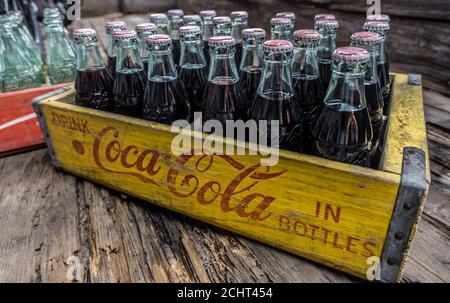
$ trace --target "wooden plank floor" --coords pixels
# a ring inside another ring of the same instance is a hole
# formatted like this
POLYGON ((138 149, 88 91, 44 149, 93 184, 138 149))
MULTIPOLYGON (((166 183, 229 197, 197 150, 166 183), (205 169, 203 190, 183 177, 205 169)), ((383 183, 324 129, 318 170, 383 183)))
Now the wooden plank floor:
MULTIPOLYGON (((353 282, 358 280, 349 276, 292 255, 146 203, 61 172, 54 171, 45 149, 0 159, 0 282, 68 282, 67 273, 71 266, 67 259, 73 255, 80 259, 82 272, 81 281, 86 282, 310 282, 353 282)), ((431 91, 425 91, 425 98, 432 176, 431 188, 405 270, 403 282, 450 282, 450 99, 431 91)), ((101 29, 104 20, 96 17, 76 26, 93 26, 101 29)), ((127 17, 127 23, 131 24, 143 21, 139 16, 127 17)))

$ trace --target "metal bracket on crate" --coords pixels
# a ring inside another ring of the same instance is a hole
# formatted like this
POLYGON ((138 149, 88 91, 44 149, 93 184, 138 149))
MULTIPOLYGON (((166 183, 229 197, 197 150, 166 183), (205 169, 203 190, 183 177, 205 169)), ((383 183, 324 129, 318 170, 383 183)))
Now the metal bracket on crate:
POLYGON ((43 135, 50 155, 52 164, 59 171, 61 168, 55 154, 53 146, 50 137, 47 125, 43 116, 42 110, 41 109, 40 102, 51 97, 65 92, 69 88, 61 88, 35 98, 32 101, 32 105, 35 112, 40 125, 41 130, 43 135))
POLYGON ((419 74, 408 74, 408 82, 407 80, 408 85, 411 85, 418 86, 422 85, 422 76, 419 74))
POLYGON ((394 210, 392 216, 387 236, 384 244, 381 261, 381 281, 390 283, 397 282, 401 275, 410 243, 411 236, 413 235, 419 216, 423 202, 424 195, 427 189, 426 172, 426 159, 425 152, 419 149, 410 147, 405 147, 403 153, 403 163, 401 181, 394 210))

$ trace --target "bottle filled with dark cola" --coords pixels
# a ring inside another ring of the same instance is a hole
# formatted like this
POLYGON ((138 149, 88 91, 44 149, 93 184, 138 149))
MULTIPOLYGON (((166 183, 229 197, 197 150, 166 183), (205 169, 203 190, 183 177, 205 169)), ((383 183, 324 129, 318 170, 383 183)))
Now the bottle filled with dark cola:
POLYGON ((243 43, 243 50, 240 68, 240 80, 247 100, 253 100, 256 94, 260 81, 264 65, 264 41, 267 33, 261 28, 249 28, 242 31, 243 43))
POLYGON ((382 40, 379 51, 379 54, 377 58, 378 71, 380 83, 382 88, 382 92, 385 112, 389 110, 390 83, 389 68, 389 61, 387 49, 386 44, 389 31, 390 27, 389 23, 381 21, 367 21, 363 27, 364 31, 380 33, 382 40))
MULTIPOLYGON (((251 108, 249 112, 249 118, 258 122, 258 135, 259 139, 266 138, 267 142, 259 142, 259 144, 266 145, 274 147, 278 146, 284 149, 296 150, 300 140, 299 109, 297 105, 294 101, 294 91, 292 81, 291 67, 293 55, 293 44, 286 40, 269 40, 264 43, 265 62, 265 66, 257 92, 251 108), (267 127, 261 127, 261 121, 267 121, 267 127), (278 124, 278 130, 276 129, 276 121, 278 124)), ((251 142, 254 143, 253 138, 249 138, 251 142)))
POLYGON ((179 64, 180 46, 179 28, 183 25, 183 21, 184 11, 180 9, 172 9, 167 12, 168 20, 168 31, 172 39, 172 43, 174 51, 173 50, 174 55, 174 59, 177 66, 179 64))
POLYGON ((245 11, 234 11, 230 13, 230 17, 232 22, 232 35, 236 42, 235 48, 236 50, 236 61, 239 67, 242 54, 242 37, 241 35, 242 31, 248 27, 248 13, 245 11))
POLYGON ((294 47, 294 57, 292 67, 293 84, 295 93, 294 101, 299 107, 303 141, 301 142, 299 151, 306 153, 311 153, 314 140, 312 134, 312 130, 317 119, 318 112, 323 100, 323 89, 320 74, 317 53, 317 49, 320 38, 320 34, 314 30, 298 30, 293 33, 294 47))
POLYGON ((278 18, 286 18, 291 20, 294 29, 295 27, 295 23, 296 17, 295 13, 291 12, 278 12, 275 17, 278 18))
POLYGON ((117 48, 116 77, 115 75, 113 90, 113 108, 116 113, 139 118, 142 117, 142 104, 143 96, 146 80, 143 64, 139 53, 137 35, 135 31, 123 31, 114 33, 114 39, 116 40, 117 48))
POLYGON ((108 70, 101 56, 98 46, 97 36, 95 30, 91 29, 78 29, 73 32, 73 38, 76 46, 77 54, 77 73, 75 82, 76 96, 75 100, 77 105, 102 110, 112 110, 112 95, 113 79, 108 70))
POLYGON ((376 144, 380 136, 383 123, 383 107, 384 105, 380 82, 378 77, 377 58, 380 50, 381 42, 381 35, 373 32, 360 32, 352 34, 351 38, 351 46, 364 48, 368 51, 370 56, 365 79, 365 89, 367 106, 370 114, 373 132, 373 143, 376 144))
POLYGON ((332 65, 332 55, 336 47, 336 33, 339 27, 339 23, 335 20, 319 20, 315 22, 315 29, 320 33, 321 37, 319 42, 318 51, 319 63, 320 75, 322 80, 323 88, 324 93, 326 93, 332 73, 331 69, 332 65))
POLYGON ((167 35, 162 35, 158 34, 145 37, 150 53, 148 74, 143 103, 143 118, 149 120, 161 123, 170 124, 176 120, 189 118, 189 105, 187 101, 186 94, 183 85, 178 76, 178 73, 174 62, 172 50, 173 50, 171 37, 167 35))
POLYGON ((200 27, 196 26, 184 26, 180 28, 181 48, 180 71, 180 78, 184 85, 187 94, 187 98, 191 107, 191 118, 194 112, 201 112, 202 102, 202 98, 208 79, 208 68, 202 47, 201 34, 202 32, 200 27))
POLYGON ((232 34, 232 23, 231 18, 230 18, 226 16, 217 16, 212 19, 213 23, 213 36, 231 36, 232 34))
POLYGON ((292 32, 294 27, 293 23, 290 19, 286 18, 282 18, 276 17, 271 19, 270 24, 271 22, 271 40, 286 40, 290 41, 291 40, 292 32))
POLYGON ((136 25, 136 30, 138 37, 138 44, 139 52, 144 68, 144 73, 147 74, 148 68, 148 59, 149 55, 147 45, 145 41, 145 37, 152 35, 157 34, 156 25, 152 23, 142 23, 136 25))
POLYGON ((204 10, 199 13, 202 19, 202 25, 203 23, 202 31, 202 35, 203 47, 205 55, 205 57, 209 65, 209 49, 208 45, 210 37, 214 36, 213 35, 213 24, 212 19, 217 16, 217 15, 216 11, 212 10, 204 10))
POLYGON ((108 69, 110 74, 113 78, 115 77, 116 57, 116 49, 113 37, 113 33, 117 31, 122 31, 126 30, 126 25, 124 21, 109 21, 105 23, 105 27, 107 38, 108 43, 107 50, 108 55, 107 64, 108 69))
POLYGON ((313 131, 313 135, 315 139, 313 150, 313 154, 332 160, 367 167, 370 163, 370 156, 372 145, 372 139, 373 135, 370 117, 367 109, 365 93, 365 78, 367 66, 369 59, 369 52, 361 48, 351 47, 337 48, 333 54, 333 59, 332 76, 329 88, 326 95, 313 131))
POLYGON ((203 95, 202 108, 203 121, 214 119, 218 120, 225 126, 227 120, 246 120, 249 102, 244 96, 240 81, 235 59, 235 51, 234 46, 236 42, 231 36, 215 36, 210 38, 209 42, 210 56, 210 62, 207 86, 203 95))

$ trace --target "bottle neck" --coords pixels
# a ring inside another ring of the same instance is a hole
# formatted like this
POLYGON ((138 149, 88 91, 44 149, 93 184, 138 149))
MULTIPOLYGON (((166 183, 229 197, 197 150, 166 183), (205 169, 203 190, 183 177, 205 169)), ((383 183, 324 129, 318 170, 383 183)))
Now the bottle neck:
POLYGON ((162 82, 167 82, 175 80, 178 76, 177 70, 176 70, 173 58, 172 51, 172 46, 167 49, 151 51, 149 56, 148 77, 149 81, 162 82))
POLYGON ((167 35, 171 36, 170 35, 168 27, 168 24, 162 23, 158 23, 157 25, 156 23, 157 29, 157 34, 167 35))
POLYGON ((247 28, 247 22, 233 22, 232 25, 232 35, 235 40, 239 43, 243 42, 242 41, 242 37, 241 34, 243 30, 247 28))
POLYGON ((333 71, 329 87, 324 100, 324 104, 334 104, 332 105, 340 104, 340 111, 355 111, 355 110, 367 107, 366 103, 365 88, 365 76, 367 68, 367 64, 347 64, 334 62, 332 67, 333 71))
POLYGON ((292 27, 289 25, 273 25, 271 28, 271 40, 286 40, 290 41, 291 39, 292 27))
POLYGON ((85 38, 76 43, 77 55, 77 70, 96 69, 105 68, 105 64, 100 54, 96 38, 85 38))
POLYGON ((332 55, 334 51, 336 48, 336 33, 334 30, 326 29, 320 29, 319 32, 321 36, 318 47, 317 54, 320 60, 323 61, 328 61, 328 62, 332 60, 332 55))
POLYGON ((369 53, 369 61, 367 65, 365 77, 365 84, 367 85, 374 84, 379 82, 378 73, 377 63, 377 59, 379 56, 380 49, 381 47, 381 43, 377 44, 363 45, 355 43, 352 43, 351 46, 358 47, 366 49, 369 53))
POLYGON ((182 19, 180 17, 176 16, 174 18, 173 16, 169 22, 168 28, 169 28, 171 38, 174 40, 179 40, 179 28, 180 28, 182 23, 182 19))
POLYGON ((319 70, 317 52, 317 46, 310 45, 312 46, 306 46, 296 47, 294 51, 294 56, 292 66, 292 73, 294 78, 300 78, 311 79, 319 77, 319 70))
POLYGON ((115 57, 116 55, 116 48, 115 43, 113 38, 113 34, 112 32, 108 32, 106 33, 107 37, 107 45, 108 43, 107 52, 109 57, 115 57))
POLYGON ((213 29, 212 18, 204 18, 203 21, 202 36, 202 40, 205 41, 209 41, 209 38, 213 36, 213 29))
POLYGON ((154 32, 148 31, 150 32, 142 32, 138 33, 138 48, 141 59, 146 60, 148 59, 149 55, 149 53, 147 45, 145 42, 144 38, 147 36, 154 34, 156 33, 154 32))
POLYGON ((236 65, 235 54, 235 50, 234 46, 227 48, 221 48, 215 49, 210 47, 210 55, 211 57, 209 69, 208 81, 215 84, 231 84, 239 81, 239 76, 238 71, 236 65))
POLYGON ((64 33, 64 29, 63 22, 60 20, 53 20, 45 23, 45 29, 46 33, 59 33, 63 34, 64 33))
POLYGON ((240 65, 240 70, 253 70, 257 69, 262 70, 264 66, 264 52, 263 47, 264 39, 252 39, 250 40, 244 40, 243 47, 241 64, 240 65))
POLYGON ((186 38, 181 40, 181 47, 180 64, 181 68, 190 69, 198 69, 206 67, 206 60, 204 55, 203 46, 201 43, 200 37, 196 37, 198 38, 188 39, 186 38))
POLYGON ((143 65, 138 49, 138 44, 137 39, 130 39, 118 42, 117 53, 116 68, 116 72, 123 73, 127 73, 134 72, 143 71, 143 65))
POLYGON ((223 35, 228 36, 232 35, 232 26, 228 24, 218 24, 213 27, 213 34, 214 36, 218 36, 223 35))
POLYGON ((282 100, 291 98, 294 94, 292 83, 292 75, 291 71, 292 57, 292 53, 288 54, 271 54, 265 57, 265 66, 258 89, 258 95, 259 95, 272 100, 282 100))
POLYGON ((379 46, 378 55, 377 53, 378 58, 377 59, 379 64, 385 64, 387 61, 386 55, 387 51, 387 37, 382 35, 382 41, 379 46))

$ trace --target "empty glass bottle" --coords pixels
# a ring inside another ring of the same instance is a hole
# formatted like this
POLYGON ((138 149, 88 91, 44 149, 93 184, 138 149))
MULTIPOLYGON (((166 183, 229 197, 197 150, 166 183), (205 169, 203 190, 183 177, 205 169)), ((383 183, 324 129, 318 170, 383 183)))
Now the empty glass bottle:
POLYGON ((209 39, 210 59, 211 57, 209 68, 208 83, 203 96, 202 107, 203 121, 214 119, 220 121, 225 128, 227 120, 247 120, 248 102, 244 97, 235 60, 235 51, 234 46, 236 42, 231 36, 214 36, 209 39))
POLYGON ((208 79, 208 68, 202 47, 201 34, 202 32, 199 26, 184 26, 180 28, 181 47, 180 72, 180 78, 187 92, 187 98, 191 107, 191 116, 193 117, 193 112, 201 112, 202 98, 208 79))
POLYGON ((232 21, 232 35, 236 42, 235 48, 236 50, 236 61, 239 68, 242 54, 242 37, 241 35, 242 31, 248 27, 248 13, 245 11, 235 11, 231 12, 230 17, 232 21))
POLYGON ((382 88, 382 92, 384 104, 384 109, 386 112, 389 108, 390 84, 390 77, 389 72, 390 68, 388 54, 386 45, 387 43, 387 39, 390 27, 389 23, 380 21, 370 21, 365 23, 363 27, 364 31, 380 33, 382 41, 380 45, 379 53, 377 59, 378 71, 380 84, 382 88))
POLYGON ((136 31, 138 35, 138 37, 139 51, 142 62, 144 66, 144 73, 147 74, 148 68, 148 61, 149 55, 147 45, 145 41, 145 37, 151 35, 157 34, 156 25, 152 23, 143 23, 136 25, 136 31))
POLYGON ((112 95, 113 79, 108 70, 103 60, 99 51, 96 31, 92 29, 78 29, 73 32, 73 37, 77 52, 77 74, 75 83, 76 95, 75 101, 77 105, 102 110, 112 110, 112 95))
POLYGON ((361 48, 351 47, 337 48, 333 54, 333 71, 329 88, 326 95, 317 121, 314 128, 313 133, 315 140, 313 149, 313 153, 328 159, 341 162, 363 166, 368 166, 370 163, 370 155, 373 133, 369 113, 367 109, 364 84, 365 84, 366 67, 369 60, 369 53, 365 50, 361 48))
POLYGON ((328 20, 319 20, 315 22, 315 29, 320 33, 321 37, 319 43, 318 50, 319 64, 320 74, 323 86, 324 93, 326 92, 328 87, 331 76, 332 56, 333 53, 336 48, 336 33, 339 27, 339 23, 334 20, 328 20))
POLYGON ((316 14, 314 18, 314 22, 321 20, 328 20, 335 21, 336 19, 335 15, 333 14, 316 14))
POLYGON ((110 74, 113 78, 115 77, 116 57, 116 46, 113 37, 113 33, 117 31, 122 31, 126 30, 126 25, 124 21, 109 21, 105 23, 105 28, 107 37, 108 45, 107 51, 108 55, 107 66, 110 74))
POLYGON ((260 81, 264 65, 264 50, 263 46, 266 35, 266 32, 260 28, 250 28, 242 30, 243 44, 243 50, 240 68, 240 78, 245 95, 248 101, 252 102, 256 94, 260 81))
POLYGON ((291 20, 287 18, 280 18, 276 17, 271 19, 271 40, 291 40, 291 37, 293 29, 293 24, 291 20))
POLYGON ((142 103, 146 79, 141 58, 139 54, 137 35, 135 31, 123 31, 114 33, 114 38, 117 44, 117 51, 116 74, 113 87, 113 108, 116 113, 136 117, 142 117, 142 103))
POLYGON ((0 92, 12 91, 39 86, 41 85, 41 80, 40 76, 36 74, 34 63, 30 61, 29 53, 25 51, 13 33, 13 25, 11 21, 10 15, 4 14, 0 16, 0 92))
POLYGON ((177 70, 174 63, 172 52, 172 41, 169 35, 156 35, 146 36, 146 41, 150 52, 149 67, 146 87, 143 102, 143 118, 149 120, 167 124, 170 124, 176 120, 189 118, 189 105, 187 101, 186 94, 182 83, 179 79, 177 70))
POLYGON ((169 10, 167 15, 168 17, 168 32, 169 32, 172 39, 172 40, 174 59, 177 66, 179 63, 180 49, 180 45, 179 28, 183 25, 183 21, 184 11, 180 9, 172 9, 174 10, 169 10))
POLYGON ((151 14, 149 18, 150 18, 150 22, 155 24, 157 27, 157 33, 160 34, 165 35, 169 35, 170 37, 169 26, 169 21, 166 15, 164 14, 151 14))
POLYGON ((216 36, 231 36, 232 34, 232 23, 230 18, 226 16, 217 16, 212 19, 213 25, 213 35, 216 36))
POLYGON ((294 13, 292 12, 280 12, 278 13, 277 13, 275 17, 278 18, 285 18, 290 19, 293 25, 294 28, 295 26, 295 21, 296 17, 294 13))
POLYGON ((60 11, 51 13, 47 11, 44 18, 45 30, 46 34, 45 47, 47 51, 46 56, 47 71, 51 84, 55 84, 71 82, 75 81, 76 75, 76 52, 73 44, 71 40, 69 40, 64 31, 63 19, 59 12, 60 11))
POLYGON ((293 47, 292 43, 286 40, 269 40, 264 43, 265 62, 265 66, 257 92, 249 114, 249 118, 258 121, 264 120, 268 122, 267 129, 258 129, 259 136, 267 137, 267 145, 275 147, 277 142, 272 142, 272 133, 277 131, 279 148, 295 150, 300 140, 299 110, 298 105, 293 101, 294 93, 292 82, 291 68, 293 53, 293 47), (278 130, 272 130, 273 124, 277 120, 279 128, 278 130))
POLYGON ((380 135, 383 119, 383 107, 384 105, 380 82, 378 76, 377 57, 379 54, 381 43, 381 34, 370 32, 359 32, 353 34, 351 37, 351 46, 360 47, 366 49, 369 53, 370 57, 365 78, 365 89, 367 106, 370 114, 373 131, 373 142, 376 143, 380 135))
POLYGON ((295 93, 294 102, 299 105, 303 140, 300 145, 300 151, 307 153, 311 152, 313 144, 312 130, 317 119, 318 112, 323 100, 323 91, 319 68, 317 53, 317 49, 320 38, 320 34, 314 30, 298 30, 293 33, 294 47, 295 45, 292 67, 293 84, 295 93))

